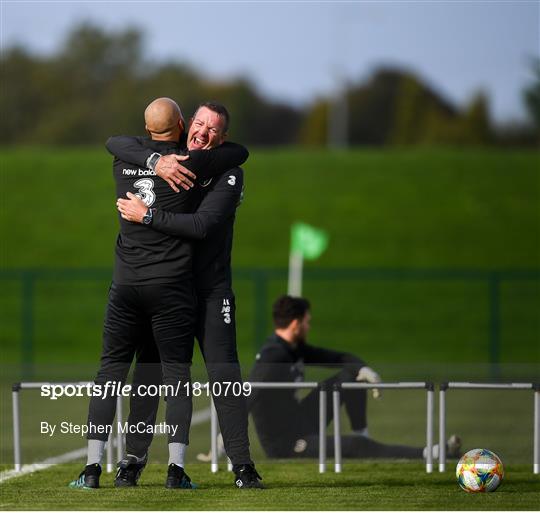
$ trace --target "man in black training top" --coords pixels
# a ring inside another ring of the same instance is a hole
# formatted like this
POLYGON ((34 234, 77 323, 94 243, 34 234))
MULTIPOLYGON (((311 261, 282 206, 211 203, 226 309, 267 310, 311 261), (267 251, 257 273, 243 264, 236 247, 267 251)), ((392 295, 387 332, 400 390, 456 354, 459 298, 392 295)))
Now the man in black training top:
MULTIPOLYGON (((317 365, 331 367, 342 367, 341 371, 324 382, 329 391, 334 383, 362 381, 376 384, 381 381, 379 375, 354 355, 313 346, 307 343, 311 318, 309 302, 305 298, 282 296, 273 304, 273 316, 275 331, 258 353, 249 378, 249 382, 298 382, 304 380, 304 365, 317 365)), ((303 457, 317 458, 319 438, 319 395, 317 390, 313 390, 302 400, 297 400, 293 390, 276 390, 254 389, 248 400, 248 407, 253 417, 260 442, 269 458, 303 457)), ((366 390, 342 390, 340 395, 351 423, 353 434, 342 437, 343 457, 360 458, 425 458, 425 448, 383 444, 369 438, 367 430, 366 409, 366 390)), ((449 454, 456 455, 460 446, 460 440, 454 435, 449 441, 449 454)), ((327 425, 332 420, 333 414, 331 394, 327 394, 327 425)), ((329 436, 327 443, 329 455, 333 456, 333 443, 329 436)), ((434 454, 438 454, 438 446, 434 446, 434 454)), ((374 396, 379 396, 378 390, 374 388, 374 396)))
MULTIPOLYGON (((189 488, 192 484, 183 469, 183 456, 188 443, 192 408, 191 397, 184 385, 189 384, 195 313, 195 298, 193 293, 191 244, 184 240, 149 229, 145 226, 124 220, 120 217, 120 231, 116 244, 114 273, 105 317, 101 361, 95 384, 106 390, 108 383, 124 383, 135 353, 141 342, 141 334, 150 325, 159 353, 164 385, 171 385, 167 392, 166 423, 169 436, 169 462, 166 486, 170 488, 189 488)), ((176 192, 153 168, 157 160, 154 156, 149 168, 142 168, 116 158, 113 165, 117 196, 125 197, 127 193, 136 193, 148 207, 154 206, 176 213, 194 212, 197 204, 197 196, 186 190, 176 192)), ((94 394, 90 400, 88 420, 88 454, 86 468, 70 486, 80 488, 98 488, 101 471, 101 461, 116 409, 116 398, 109 390, 107 396, 94 394)), ((183 149, 178 142, 183 131, 184 123, 178 104, 167 98, 159 98, 151 103, 145 111, 146 128, 152 138, 143 141, 144 146, 153 153, 168 154, 178 153, 183 149)), ((206 180, 244 162, 248 151, 238 145, 228 144, 210 151, 190 151, 185 167, 197 172, 199 179, 206 180)), ((169 159, 164 167, 171 178, 180 182, 169 159)))
MULTIPOLYGON (((194 278, 198 304, 196 334, 207 368, 210 383, 241 383, 242 379, 236 346, 235 303, 231 275, 231 257, 235 211, 241 199, 243 187, 243 170, 236 167, 197 188, 203 198, 195 214, 176 214, 160 209, 151 209, 152 221, 148 224, 148 228, 180 238, 197 239, 194 255, 194 278)), ((213 396, 227 454, 233 464, 236 485, 240 488, 258 488, 262 486, 250 456, 246 402, 243 395, 235 396, 230 387, 228 392, 213 396)), ((196 145, 208 148, 221 144, 227 134, 229 115, 226 109, 219 104, 205 103, 198 108, 191 122, 187 140, 189 150, 196 145), (208 115, 215 117, 208 126, 208 115)), ((153 436, 135 433, 127 435, 126 444, 127 455, 120 463, 116 481, 117 486, 135 486, 147 459, 147 452, 153 436)), ((154 424, 160 398, 140 398, 133 396, 131 402, 129 422, 154 424)), ((127 159, 142 162, 149 157, 148 152, 142 152, 138 139, 122 137, 109 140, 107 146, 112 153, 127 159)), ((141 223, 149 208, 138 198, 130 194, 128 199, 119 198, 117 204, 123 219, 141 223)), ((159 361, 152 350, 153 344, 145 344, 145 349, 138 357, 134 378, 135 382, 145 379, 141 369, 148 368, 152 361, 159 361)), ((153 379, 160 378, 153 373, 153 379)))

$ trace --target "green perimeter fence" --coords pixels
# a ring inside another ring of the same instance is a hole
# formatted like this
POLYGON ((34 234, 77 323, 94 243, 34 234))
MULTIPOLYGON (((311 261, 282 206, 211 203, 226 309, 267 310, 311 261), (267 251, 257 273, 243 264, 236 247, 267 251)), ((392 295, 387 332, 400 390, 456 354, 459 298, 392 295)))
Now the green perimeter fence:
MULTIPOLYGON (((314 318, 312 342, 366 355, 369 362, 387 360, 390 349, 394 361, 423 358, 427 361, 481 361, 489 364, 491 379, 500 376, 500 363, 525 362, 540 363, 540 269, 523 270, 431 269, 384 269, 368 268, 316 269, 306 268, 304 272, 304 294, 311 299, 314 318)), ((3 295, 2 300, 1 339, 4 364, 19 367, 21 380, 34 377, 35 365, 64 352, 67 344, 99 337, 111 270, 100 268, 74 269, 4 269, 0 273, 3 295)), ((271 329, 270 312, 273 299, 286 290, 287 268, 236 268, 233 274, 239 309, 237 314, 239 353, 251 360, 271 329)))

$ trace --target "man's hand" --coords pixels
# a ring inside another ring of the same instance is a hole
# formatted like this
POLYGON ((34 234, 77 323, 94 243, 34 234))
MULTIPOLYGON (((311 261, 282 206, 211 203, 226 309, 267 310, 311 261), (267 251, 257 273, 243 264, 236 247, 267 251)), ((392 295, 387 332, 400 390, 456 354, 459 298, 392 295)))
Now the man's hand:
POLYGON ((160 157, 155 166, 154 170, 157 176, 158 176, 165 180, 175 192, 179 192, 177 185, 179 185, 186 190, 189 190, 194 184, 190 179, 196 179, 196 175, 188 169, 179 163, 188 159, 189 159, 189 155, 168 154, 160 157))
MULTIPOLYGON (((379 374, 369 367, 365 366, 360 369, 356 378, 356 381, 361 381, 371 383, 380 383, 381 381, 379 374)), ((381 397, 381 393, 379 389, 373 388, 372 390, 373 398, 377 399, 381 397)))
POLYGON ((142 223, 143 218, 146 213, 148 208, 142 200, 134 194, 130 192, 127 192, 127 197, 130 199, 125 199, 119 198, 116 204, 122 218, 132 222, 142 223))

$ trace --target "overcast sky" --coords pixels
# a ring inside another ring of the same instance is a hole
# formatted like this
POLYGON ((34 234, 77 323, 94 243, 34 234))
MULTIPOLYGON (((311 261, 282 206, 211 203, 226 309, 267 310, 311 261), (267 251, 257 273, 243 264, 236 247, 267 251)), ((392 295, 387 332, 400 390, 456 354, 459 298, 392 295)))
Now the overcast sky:
POLYGON ((146 36, 146 54, 149 58, 187 61, 211 78, 224 78, 241 75, 250 78, 262 93, 272 98, 300 104, 331 91, 340 76, 353 81, 364 79, 380 65, 396 65, 411 69, 454 102, 463 106, 479 88, 489 92, 494 118, 500 122, 525 117, 520 91, 532 79, 529 58, 540 55, 540 1, 454 1, 300 2, 226 1, 216 2, 144 1, 140 2, 9 1, 1 0, 1 43, 3 48, 18 42, 37 53, 46 54, 56 51, 72 26, 84 21, 92 21, 106 29, 119 31, 131 26, 143 29, 146 36))

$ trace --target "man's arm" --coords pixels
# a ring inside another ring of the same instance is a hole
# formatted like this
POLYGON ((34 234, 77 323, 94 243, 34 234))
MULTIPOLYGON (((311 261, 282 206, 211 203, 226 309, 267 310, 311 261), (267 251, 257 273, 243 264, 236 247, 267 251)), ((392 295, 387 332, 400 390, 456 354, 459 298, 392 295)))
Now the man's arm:
POLYGON ((175 192, 179 192, 178 185, 187 190, 193 187, 193 181, 197 176, 189 170, 180 164, 180 162, 187 160, 190 156, 173 154, 167 155, 162 155, 144 146, 143 143, 144 138, 140 136, 111 136, 106 142, 106 148, 113 155, 121 160, 135 164, 142 168, 147 168, 155 171, 156 175, 164 179, 175 192))
POLYGON ((194 150, 188 151, 189 159, 184 161, 183 165, 196 174, 199 182, 219 175, 233 168, 240 166, 246 162, 249 156, 249 152, 244 146, 231 142, 224 142, 218 147, 207 150, 194 150))
POLYGON ((184 155, 166 155, 162 156, 143 146, 143 137, 127 136, 114 136, 107 139, 106 146, 109 152, 122 160, 136 164, 142 167, 147 167, 155 171, 157 175, 166 180, 175 191, 180 192, 175 185, 180 185, 187 190, 194 185, 186 176, 193 179, 205 180, 223 173, 229 169, 242 165, 249 156, 248 149, 236 143, 226 142, 219 146, 208 150, 193 150, 184 155))
MULTIPOLYGON (((152 209, 152 221, 148 226, 153 229, 180 238, 203 239, 213 230, 234 214, 242 194, 243 182, 243 172, 241 168, 235 168, 220 176, 209 192, 205 196, 196 212, 192 214, 186 214, 174 213, 157 209, 152 209)), ((123 218, 129 221, 141 223, 148 209, 140 199, 132 195, 130 199, 119 199, 116 204, 123 218)))
POLYGON ((304 360, 306 364, 332 366, 337 366, 348 367, 355 374, 363 367, 366 365, 364 361, 352 354, 318 347, 307 344, 306 343, 304 353, 304 360))
POLYGON ((235 168, 218 177, 213 189, 208 192, 194 214, 177 214, 161 210, 155 210, 151 227, 156 230, 172 236, 190 238, 199 240, 203 239, 216 228, 233 215, 241 199, 243 187, 243 173, 241 168, 235 168))
POLYGON ((107 140, 105 145, 108 151, 114 156, 123 161, 135 164, 142 168, 146 168, 148 160, 154 152, 150 149, 143 146, 142 142, 144 138, 140 136, 112 136, 107 140))
MULTIPOLYGON (((322 365, 331 367, 338 366, 349 369, 352 379, 370 383, 377 383, 382 382, 379 374, 370 367, 362 360, 353 354, 331 350, 313 346, 306 344, 304 355, 304 360, 306 364, 322 365)), ((381 396, 380 389, 374 388, 372 392, 374 398, 377 399, 381 396)))

